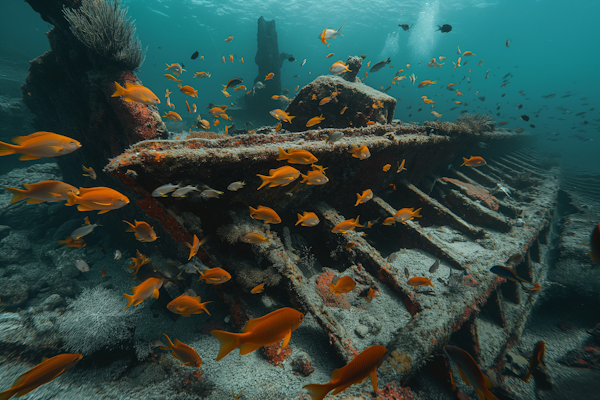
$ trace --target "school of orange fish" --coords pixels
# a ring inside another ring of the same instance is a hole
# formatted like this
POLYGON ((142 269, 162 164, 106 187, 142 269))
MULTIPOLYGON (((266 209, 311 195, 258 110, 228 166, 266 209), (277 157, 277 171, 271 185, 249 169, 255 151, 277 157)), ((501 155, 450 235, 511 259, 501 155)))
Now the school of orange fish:
MULTIPOLYGON (((240 355, 246 355, 262 347, 281 342, 281 349, 290 342, 292 333, 303 322, 304 314, 286 306, 262 317, 249 320, 240 334, 216 330, 209 332, 221 343, 216 362, 238 347, 240 355)), ((57 202, 64 201, 67 206, 77 205, 78 211, 96 211, 101 214, 126 206, 130 201, 127 197, 113 189, 105 187, 77 188, 61 181, 44 181, 23 185, 25 189, 3 187, 13 195, 11 203, 26 199, 27 203, 57 202)), ((373 390, 377 394, 377 371, 387 354, 386 347, 374 344, 364 350, 345 366, 332 372, 330 383, 304 385, 314 400, 323 399, 330 391, 333 396, 370 377, 373 390)), ((268 175, 256 174, 263 182, 256 188, 286 186, 302 176, 302 183, 309 185, 322 185, 328 182, 324 167, 316 164, 319 160, 307 150, 279 148, 278 160, 300 165, 311 165, 312 170, 304 174, 294 167, 286 165, 270 170, 268 175)), ((50 132, 37 132, 27 136, 13 138, 14 145, 0 142, 0 155, 21 154, 20 160, 29 160, 66 155, 80 148, 81 144, 76 140, 50 132)), ((54 379, 71 368, 84 357, 80 354, 61 354, 44 361, 18 378, 11 388, 0 393, 0 400, 6 400, 15 395, 19 397, 54 379)), ((462 379, 473 387, 482 400, 498 400, 491 392, 491 383, 468 352, 447 344, 443 349, 450 360, 457 364, 462 379)), ((161 104, 158 98, 149 88, 125 81, 125 87, 116 82, 114 95, 124 101, 152 105, 161 104)), ((210 315, 206 305, 212 302, 202 302, 200 297, 189 291, 169 302, 167 308, 172 312, 185 317, 205 312, 210 315)), ((161 350, 168 350, 182 365, 197 368, 202 367, 202 360, 194 349, 176 339, 174 342, 164 333, 167 344, 156 342, 161 350)), ((150 298, 158 298, 163 279, 151 277, 131 289, 132 294, 123 294, 127 301, 126 310, 150 298)), ((523 283, 534 284, 519 277, 512 268, 520 261, 519 254, 508 259, 507 266, 493 266, 490 271, 512 281, 519 282, 527 291, 540 290, 539 283, 528 289, 523 283)), ((86 216, 84 224, 58 243, 68 247, 85 247, 84 238, 100 224, 91 224, 86 216)), ((134 220, 133 223, 126 221, 126 232, 132 232, 139 242, 153 242, 159 238, 147 222, 134 220)), ((198 187, 167 184, 157 188, 151 195, 158 197, 184 197, 193 191, 200 191, 198 187)), ((195 271, 206 284, 219 285, 231 279, 231 275, 221 267, 195 271)), ((276 210, 260 205, 255 208, 249 206, 250 218, 262 220, 266 224, 278 224, 282 222, 276 210)), ((329 284, 329 295, 336 296, 354 291, 356 283, 351 276, 343 276, 329 284)), ((395 225, 421 217, 420 210, 413 207, 398 210, 396 214, 385 219, 382 225, 395 225)), ((198 91, 190 86, 183 86, 178 78, 184 70, 179 64, 167 64, 167 69, 176 75, 166 74, 167 79, 177 82, 181 92, 196 98, 198 91)), ((525 379, 526 382, 536 368, 544 365, 545 343, 541 341, 536 344, 525 379)), ((359 216, 338 223, 330 232, 343 234, 360 227, 359 216)), ((315 212, 306 211, 298 215, 297 226, 313 227, 320 223, 315 212)), ((591 239, 591 254, 594 261, 600 259, 600 223, 594 228, 591 239)), ((250 232, 241 238, 242 242, 256 245, 269 244, 269 239, 257 232, 250 232)), ((367 160, 371 155, 366 145, 359 147, 352 145, 348 152, 359 160, 367 160)), ((135 278, 140 267, 151 260, 138 252, 129 265, 135 278)), ((430 277, 407 277, 407 283, 416 289, 421 286, 433 286, 430 277)), ((326 28, 318 37, 323 44, 339 35, 343 25, 337 30, 326 28)), ((356 207, 373 199, 373 192, 369 189, 357 193, 356 207)), ((224 85, 223 93, 228 96, 227 89, 247 90, 238 77, 224 85)), ((214 106, 208 111, 212 116, 232 120, 226 113, 227 106, 214 106)), ((460 166, 477 167, 487 164, 481 156, 471 156, 460 166)), ((206 239, 200 240, 194 234, 188 260, 195 256, 206 239)), ((280 121, 290 123, 294 117, 277 108, 270 113, 280 121)), ((335 75, 349 70, 346 64, 338 60, 328 70, 335 75)), ((200 193, 204 198, 219 197, 223 192, 209 188, 200 193)), ((82 272, 87 272, 91 269, 84 260, 77 259, 74 266, 82 272)), ((233 182, 227 188, 232 192, 245 187, 245 182, 233 182)), ((97 177, 94 169, 83 166, 84 174, 93 180, 97 177)), ((322 115, 308 120, 307 127, 316 125, 325 119, 322 115)), ((340 131, 327 137, 327 142, 334 142, 344 136, 340 131)), ((164 115, 170 119, 181 121, 181 116, 172 110, 164 115)), ((467 50, 454 64, 454 68, 461 67, 461 58, 475 55, 467 50)), ((210 123, 198 116, 198 125, 205 129, 210 129, 210 123)), ((252 294, 259 294, 265 289, 263 283, 250 290, 252 294)), ((439 57, 439 63, 434 57, 428 66, 439 67, 444 57, 439 57)), ((369 303, 375 298, 376 292, 370 288, 366 299, 369 303)), ((374 65, 375 71, 390 63, 389 59, 374 65)), ((211 77, 208 72, 197 72, 193 78, 211 77)), ((418 86, 425 87, 437 82, 424 79, 418 86)), ((398 166, 396 174, 406 170, 404 159, 398 166)), ((333 94, 319 102, 325 104, 335 98, 333 94)), ((397 83, 405 79, 406 75, 398 77, 400 70, 393 81, 397 83)), ((189 113, 198 111, 195 104, 190 107, 186 100, 189 113)), ((387 173, 392 166, 386 163, 381 169, 387 173)), ((423 95, 424 103, 431 104, 436 103, 423 95)), ((169 89, 166 90, 167 103, 171 108, 169 89)), ((288 102, 288 98, 281 95, 273 98, 288 102)), ((367 221, 366 228, 373 226, 378 221, 367 221)), ((122 258, 119 250, 115 252, 115 260, 122 258)), ((415 84, 416 78, 413 74, 409 79, 415 84)), ((264 80, 274 78, 271 72, 264 80)), ((224 40, 229 43, 233 40, 231 36, 224 40)), ((218 125, 218 118, 212 125, 218 125)))

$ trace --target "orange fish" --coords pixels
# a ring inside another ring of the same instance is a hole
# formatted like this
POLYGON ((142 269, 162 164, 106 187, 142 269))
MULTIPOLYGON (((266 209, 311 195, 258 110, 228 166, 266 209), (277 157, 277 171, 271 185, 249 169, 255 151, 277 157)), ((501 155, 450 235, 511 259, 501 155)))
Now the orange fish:
POLYGON ((172 312, 183 316, 188 317, 193 314, 200 314, 205 312, 210 315, 205 305, 213 302, 212 301, 201 303, 201 299, 199 295, 195 297, 185 294, 183 294, 168 303, 167 308, 172 312))
POLYGON ((222 56, 222 62, 225 63, 226 63, 225 58, 225 56, 222 56))
POLYGON ((229 43, 233 40, 234 36, 230 36, 226 38, 225 41, 229 43))
POLYGON ((360 147, 356 147, 353 143, 352 145, 352 149, 348 151, 348 152, 352 154, 352 156, 361 160, 364 160, 370 157, 370 152, 367 146, 365 145, 364 145, 360 147))
POLYGON ((273 78, 274 77, 274 73, 272 72, 266 75, 264 80, 267 81, 265 80, 269 80, 273 78))
POLYGON ((470 51, 465 51, 462 55, 462 57, 473 56, 477 55, 475 54, 470 51))
POLYGON ((259 285, 258 285, 251 290, 251 294, 258 294, 263 292, 264 290, 264 283, 263 283, 259 285))
POLYGON ((193 256, 197 254, 199 247, 203 245, 209 237, 210 236, 207 236, 201 240, 200 242, 198 238, 194 233, 193 240, 193 244, 185 243, 190 249, 190 254, 188 260, 190 260, 193 256))
POLYGON ((381 223, 384 225, 388 226, 392 225, 396 225, 396 221, 394 217, 388 217, 381 223))
POLYGON ((47 157, 53 157, 68 154, 80 148, 81 144, 77 141, 68 137, 49 132, 41 131, 25 136, 17 136, 12 138, 13 144, 0 142, 0 156, 4 156, 19 153, 21 153, 19 160, 34 160, 47 157))
POLYGON ((2 187, 12 194, 11 204, 27 198, 26 203, 56 202, 66 200, 69 192, 79 193, 79 191, 76 187, 60 181, 49 180, 31 184, 22 184, 27 189, 25 190, 9 187, 2 187))
POLYGON ((524 382, 528 382, 532 374, 537 368, 538 366, 542 366, 545 370, 546 368, 544 363, 545 351, 545 341, 540 341, 536 343, 534 348, 533 353, 529 362, 528 370, 526 374, 523 378, 524 382))
POLYGON ((83 164, 82 166, 83 170, 86 172, 88 172, 88 174, 82 174, 83 176, 87 176, 94 180, 98 179, 97 178, 97 175, 93 168, 91 167, 85 167, 83 164))
POLYGON ((278 147, 279 153, 277 160, 286 160, 292 164, 311 164, 315 163, 319 160, 307 150, 300 150, 290 149, 288 154, 280 147, 278 147))
POLYGON ((128 304, 125 311, 133 304, 133 306, 137 306, 145 300, 150 297, 155 299, 159 299, 159 290, 163 284, 163 280, 158 278, 148 278, 143 282, 139 285, 132 288, 132 295, 124 294, 123 296, 128 300, 128 304))
POLYGON ((362 194, 358 194, 357 192, 357 200, 355 206, 365 203, 373 198, 373 193, 370 189, 366 189, 362 194))
POLYGON ((285 121, 289 123, 291 123, 293 118, 295 118, 295 116, 291 116, 286 112, 280 109, 277 109, 270 111, 270 115, 277 119, 281 121, 285 121))
POLYGON ((459 373, 466 384, 474 388, 481 400, 498 400, 498 398, 488 390, 492 387, 491 381, 483 373, 471 355, 467 352, 457 347, 449 345, 445 345, 443 348, 448 357, 458 366, 459 373))
POLYGON ((334 282, 328 284, 330 290, 328 296, 332 294, 337 296, 344 293, 348 293, 355 289, 356 283, 351 276, 345 276, 338 279, 334 279, 334 282))
POLYGON ((0 393, 0 399, 7 400, 16 395, 20 397, 53 380, 74 366, 83 358, 83 354, 74 354, 64 353, 45 360, 33 368, 18 377, 13 384, 11 388, 0 393))
POLYGON ((295 225, 301 224, 303 226, 312 227, 317 225, 320 221, 317 215, 313 212, 308 212, 304 211, 303 215, 299 214, 297 214, 298 218, 298 220, 295 225))
POLYGON ((407 281, 408 284, 412 286, 416 289, 419 286, 429 286, 434 287, 432 283, 430 278, 418 277, 413 277, 407 281))
POLYGON ((464 96, 463 95, 460 91, 457 90, 459 89, 455 89, 456 91, 456 95, 460 97, 460 96, 464 96))
POLYGON ((231 279, 231 275, 223 269, 218 267, 202 271, 198 271, 201 276, 198 281, 204 280, 206 284, 211 284, 215 285, 223 283, 228 281, 231 279))
POLYGON ((437 83, 437 81, 425 80, 421 82, 418 85, 419 88, 423 88, 437 83))
POLYGON ((167 335, 163 333, 167 340, 168 345, 160 347, 160 350, 171 350, 171 355, 178 360, 182 361, 182 366, 188 366, 196 368, 200 368, 202 366, 202 362, 199 356, 195 350, 191 347, 183 343, 176 339, 174 344, 167 335))
POLYGON ((412 220, 416 217, 423 217, 418 212, 422 209, 420 208, 414 211, 414 208, 404 208, 399 210, 398 210, 394 216, 394 219, 398 222, 402 222, 404 225, 406 221, 412 220))
POLYGON ((350 219, 343 221, 335 226, 332 230, 332 233, 340 233, 345 234, 348 230, 353 230, 357 227, 363 227, 363 226, 359 224, 358 219, 359 221, 359 216, 357 216, 356 219, 350 219))
POLYGON ((478 156, 472 156, 468 159, 463 157, 464 162, 461 166, 479 167, 484 165, 487 163, 486 162, 482 157, 478 156))
POLYGON ((245 243, 258 244, 266 243, 270 243, 268 239, 261 234, 259 233, 254 232, 244 235, 241 239, 241 241, 245 243))
POLYGON ((174 63, 172 64, 166 64, 167 66, 168 67, 164 70, 169 70, 173 72, 176 76, 179 76, 183 71, 187 71, 184 69, 183 69, 182 65, 178 63, 174 63))
POLYGON ((169 80, 171 80, 177 82, 179 85, 181 82, 181 80, 170 74, 164 74, 165 77, 169 80))
POLYGON ((281 348, 287 346, 291 338, 291 334, 302 322, 305 315, 291 308, 281 308, 262 317, 249 320, 241 333, 232 333, 218 330, 214 330, 210 332, 220 343, 220 348, 216 361, 219 361, 229 353, 240 346, 240 355, 245 355, 257 350, 261 347, 266 346, 283 341, 281 348))
POLYGON ((129 82, 125 82, 125 89, 119 83, 115 82, 115 91, 110 97, 118 97, 123 96, 123 100, 127 102, 134 102, 144 104, 160 104, 159 98, 149 89, 141 85, 133 84, 129 82))
POLYGON ((346 106, 340 111, 340 115, 343 115, 346 110, 347 110, 347 106, 346 106))
POLYGON ((378 390, 377 377, 377 368, 383 364, 387 351, 385 347, 381 345, 374 345, 365 349, 346 365, 339 369, 333 370, 330 382, 323 384, 312 384, 302 387, 308 390, 313 400, 323 400, 327 394, 333 390, 332 395, 337 395, 352 385, 363 382, 368 377, 370 377, 373 390, 376 394, 378 390))
POLYGON ((231 56, 229 58, 231 63, 233 63, 234 59, 233 55, 229 55, 231 56))
POLYGON ((103 269, 101 269, 101 276, 102 278, 106 277, 106 271, 103 269))
POLYGON ((321 100, 320 99, 319 106, 329 103, 332 99, 331 97, 326 97, 321 100))
POLYGON ((326 58, 329 58, 333 56, 335 54, 333 53, 328 53, 330 54, 326 55, 326 58))
POLYGON ((126 223, 131 227, 126 230, 126 232, 134 232, 137 240, 141 242, 153 242, 158 238, 152 227, 146 222, 142 221, 138 221, 134 220, 135 225, 124 220, 122 221, 126 223))
POLYGON ((369 289, 366 296, 366 301, 370 303, 376 296, 377 294, 377 292, 371 288, 369 288, 369 289))
POLYGON ((91 188, 79 188, 79 195, 77 195, 72 192, 68 192, 68 198, 66 204, 68 206, 78 205, 78 211, 89 211, 100 210, 99 214, 103 214, 111 210, 121 208, 129 203, 129 199, 125 196, 115 190, 105 187, 95 187, 91 188))
POLYGON ((355 247, 356 244, 353 242, 349 242, 346 247, 346 248, 344 249, 349 250, 354 247, 355 247))
POLYGON ((198 97, 197 94, 199 92, 192 87, 187 85, 186 86, 182 86, 179 90, 183 93, 192 97, 198 97))
POLYGON ((322 171, 317 169, 318 170, 313 170, 308 172, 306 175, 302 174, 301 174, 303 179, 302 179, 301 183, 305 183, 308 185, 321 185, 326 184, 329 180, 322 171))
POLYGON ((387 164, 383 166, 383 171, 385 172, 389 171, 389 170, 391 167, 391 165, 389 164, 387 164))
POLYGON ((82 239, 75 239, 71 237, 68 237, 64 240, 58 240, 58 243, 63 245, 65 247, 71 247, 76 248, 85 247, 86 245, 85 241, 82 239))
POLYGON ((150 262, 151 260, 137 250, 136 253, 136 257, 131 257, 130 259, 132 263, 127 266, 131 269, 134 270, 133 275, 135 279, 140 268, 140 267, 150 262))
POLYGON ((288 166, 284 166, 279 168, 269 170, 269 176, 267 176, 258 174, 256 175, 262 179, 262 183, 257 190, 260 190, 263 186, 269 185, 269 187, 284 186, 288 185, 295 180, 300 176, 300 171, 292 167, 288 166))
POLYGON ((244 63, 244 59, 245 58, 241 57, 240 62, 243 63, 244 63))
POLYGON ((311 118, 306 124, 306 127, 310 127, 319 124, 325 119, 321 113, 321 116, 311 118))
POLYGON ((182 117, 177 113, 173 111, 168 111, 170 112, 165 112, 165 115, 162 116, 165 117, 171 120, 178 121, 182 121, 182 117))
POLYGON ((281 219, 277 213, 272 209, 268 207, 260 206, 260 205, 255 209, 249 205, 251 219, 259 219, 264 221, 264 223, 272 223, 276 224, 281 223, 281 219))
POLYGON ((396 188, 395 184, 390 184, 388 187, 389 190, 395 191, 396 189, 396 188))
POLYGON ((280 129, 281 131, 282 125, 281 121, 280 123, 278 123, 275 129, 275 132, 278 132, 280 129))

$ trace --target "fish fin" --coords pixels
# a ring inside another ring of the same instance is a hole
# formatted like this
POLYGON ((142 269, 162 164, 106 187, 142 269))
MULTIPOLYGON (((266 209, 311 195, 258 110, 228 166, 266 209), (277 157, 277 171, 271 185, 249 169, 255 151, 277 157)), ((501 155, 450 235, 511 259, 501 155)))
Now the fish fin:
POLYGON ((297 225, 302 223, 304 219, 302 215, 301 214, 297 214, 298 218, 298 220, 295 225, 297 226, 297 225))
MULTIPOLYGON (((278 156, 277 160, 286 160, 289 158, 289 154, 284 151, 281 147, 278 147, 278 156)), ((290 153, 292 152, 291 150, 290 153)))
MULTIPOLYGON (((342 392, 355 383, 353 381, 352 383, 351 383, 336 387, 334 391, 330 394, 332 395, 336 395, 342 392)), ((367 378, 365 377, 361 382, 367 378)), ((356 383, 360 383, 360 382, 356 382, 356 383)))
POLYGON ((19 158, 19 160, 23 161, 30 160, 36 160, 42 158, 40 157, 39 157, 27 154, 22 154, 19 158))
POLYGON ((135 232, 135 226, 127 221, 124 220, 122 221, 126 223, 131 227, 127 229, 126 232, 135 232))
POLYGON ((128 304, 124 311, 125 311, 137 300, 134 297, 134 295, 124 294, 123 296, 127 299, 128 303, 128 304))
POLYGON ((262 182, 262 183, 257 190, 259 190, 266 185, 271 183, 271 178, 268 176, 266 176, 258 174, 256 175, 261 178, 262 182))
POLYGON ((104 206, 109 206, 113 204, 109 202, 107 203, 100 202, 94 201, 92 201, 93 204, 104 206))
POLYGON ((486 400, 486 396, 480 389, 476 388, 474 388, 476 392, 480 399, 481 400, 486 400))
POLYGON ((281 346, 282 349, 288 345, 291 338, 291 329, 285 336, 283 342, 281 346))
POLYGON ((13 195, 13 196, 10 203, 14 203, 24 199, 28 197, 27 194, 28 194, 26 190, 24 190, 16 188, 8 187, 4 186, 3 188, 13 195))
POLYGON ((257 350, 261 347, 263 347, 263 345, 262 344, 250 343, 246 343, 248 344, 243 344, 240 348, 240 355, 245 355, 253 352, 257 350))
POLYGON ((219 341, 220 347, 218 355, 215 361, 219 361, 229 353, 235 349, 240 345, 240 334, 232 333, 218 330, 214 330, 209 333, 212 335, 219 341))
POLYGON ((244 327, 242 331, 242 333, 244 333, 248 332, 256 325, 262 320, 262 316, 261 318, 254 318, 249 320, 244 327))
POLYGON ((472 386, 469 380, 463 372, 459 364, 458 366, 458 370, 461 377, 467 386, 472 386))
POLYGON ((78 211, 93 211, 96 210, 85 205, 79 204, 77 205, 78 211))
POLYGON ((5 391, 1 392, 0 393, 0 400, 7 400, 14 396, 17 392, 18 389, 16 388, 12 388, 5 391))
POLYGON ((328 283, 328 285, 330 289, 329 293, 328 294, 329 297, 333 292, 334 294, 335 289, 335 285, 331 283, 328 283))
POLYGON ((110 209, 104 209, 106 210, 102 210, 98 212, 99 216, 101 214, 104 214, 110 211, 110 209))
POLYGON ((0 142, 0 156, 3 156, 13 154, 16 152, 15 149, 16 146, 2 142, 0 142))
POLYGON ((491 381, 486 375, 487 374, 483 373, 484 380, 486 388, 490 390, 493 388, 493 385, 491 381))
POLYGON ((207 309, 206 306, 206 304, 212 303, 212 301, 208 301, 210 302, 201 303, 200 306, 209 316, 211 315, 207 309))
POLYGON ((421 217, 423 216, 419 214, 419 211, 423 208, 418 208, 417 210, 413 212, 413 217, 421 217))
POLYGON ((462 165, 461 163, 461 167, 465 165, 466 165, 469 160, 467 158, 463 157, 462 157, 464 161, 462 165))
POLYGON ((167 335, 163 333, 163 334, 167 340, 167 345, 165 345, 162 347, 159 348, 162 350, 172 350, 174 347, 173 343, 167 335))
POLYGON ((173 352, 172 350, 171 355, 172 356, 176 359, 182 361, 174 350, 173 352))
POLYGON ((159 292, 158 288, 155 288, 151 297, 155 299, 158 299, 159 297, 159 292))
MULTIPOLYGON (((122 87, 119 83, 115 81, 115 92, 110 96, 113 97, 118 97, 123 95, 126 93, 126 89, 122 87)), ((127 83, 126 84, 127 86, 127 83)))
POLYGON ((339 29, 338 27, 337 33, 338 35, 343 36, 344 36, 344 35, 340 33, 340 31, 346 23, 345 23, 341 25, 339 29))
POLYGON ((377 368, 374 368, 372 372, 369 374, 373 390, 376 394, 378 391, 377 370, 377 368))
POLYGON ((41 200, 32 198, 28 198, 26 201, 26 203, 31 204, 38 203, 42 203, 46 202, 45 200, 41 200))
POLYGON ((310 394, 313 400, 320 400, 324 399, 327 395, 334 387, 332 384, 328 383, 326 384, 312 384, 304 386, 303 385, 303 389, 306 389, 310 394))

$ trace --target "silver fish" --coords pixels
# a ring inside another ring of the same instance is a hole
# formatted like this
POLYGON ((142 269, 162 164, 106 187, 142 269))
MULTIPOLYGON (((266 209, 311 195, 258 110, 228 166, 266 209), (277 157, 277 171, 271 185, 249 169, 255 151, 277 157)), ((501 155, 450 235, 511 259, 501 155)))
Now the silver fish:
POLYGON ((189 185, 185 187, 181 187, 173 192, 172 197, 186 197, 187 194, 193 191, 198 191, 198 187, 189 185))
POLYGON ((87 224, 83 226, 74 230, 70 235, 71 238, 77 240, 93 232, 93 230, 98 226, 102 226, 98 224, 87 224))
POLYGON ((90 269, 89 265, 83 260, 79 257, 76 261, 75 259, 75 265, 78 270, 82 272, 88 272, 90 269))
POLYGON ((438 269, 439 265, 439 260, 436 259, 436 260, 432 266, 430 267, 429 272, 432 273, 433 273, 438 269))
POLYGON ((223 194, 223 192, 213 189, 207 189, 201 192, 201 196, 206 199, 211 198, 219 198, 219 196, 223 194))
POLYGON ((237 181, 230 184, 227 188, 228 190, 232 191, 236 191, 244 187, 245 185, 245 181, 239 182, 241 181, 237 181))
POLYGON ((340 131, 334 131, 334 132, 330 134, 326 140, 326 143, 333 143, 341 139, 344 135, 344 133, 340 131))
POLYGON ((169 183, 161 186, 157 188, 152 192, 152 196, 155 197, 167 197, 168 194, 174 191, 179 188, 180 188, 180 184, 174 185, 169 183))

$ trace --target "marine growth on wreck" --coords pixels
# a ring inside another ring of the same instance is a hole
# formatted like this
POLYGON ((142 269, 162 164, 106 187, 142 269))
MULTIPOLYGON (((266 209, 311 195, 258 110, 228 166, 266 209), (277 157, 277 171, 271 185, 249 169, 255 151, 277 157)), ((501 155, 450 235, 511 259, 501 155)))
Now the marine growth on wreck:
MULTIPOLYGON (((110 399, 474 399, 591 398, 598 393, 599 315, 594 312, 600 290, 600 213, 596 138, 600 124, 593 106, 598 95, 581 81, 549 88, 539 65, 540 58, 530 44, 536 33, 528 24, 493 25, 515 13, 509 4, 461 5, 461 15, 451 17, 445 3, 406 4, 399 20, 393 3, 384 14, 352 0, 333 13, 332 3, 290 3, 280 8, 256 2, 234 3, 30 0, 1 6, 13 19, 14 43, 2 45, 0 149, 0 399, 110 399), (486 28, 494 33, 483 35, 480 20, 493 20, 486 28)), ((587 64, 572 76, 591 76, 587 64)), ((545 15, 522 10, 542 23, 545 15)))

